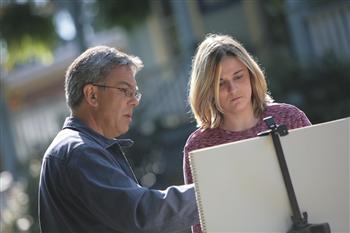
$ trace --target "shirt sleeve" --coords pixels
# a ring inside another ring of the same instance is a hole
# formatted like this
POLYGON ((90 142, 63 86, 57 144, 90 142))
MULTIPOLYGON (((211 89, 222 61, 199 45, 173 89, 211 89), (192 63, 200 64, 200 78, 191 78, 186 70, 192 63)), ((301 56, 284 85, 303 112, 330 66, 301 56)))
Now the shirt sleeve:
POLYGON ((311 123, 309 119, 308 118, 305 113, 300 110, 300 114, 299 123, 300 127, 303 127, 311 125, 311 123))
POLYGON ((186 144, 184 148, 183 157, 183 172, 184 180, 185 184, 189 184, 193 183, 192 172, 191 172, 189 156, 189 148, 187 144, 186 144))
POLYGON ((309 126, 311 125, 311 123, 305 113, 301 110, 296 107, 295 106, 295 110, 290 117, 292 120, 291 125, 292 123, 292 128, 299 128, 309 126))
MULTIPOLYGON (((184 180, 185 184, 192 184, 193 182, 192 172, 191 170, 189 156, 189 152, 192 151, 196 144, 192 138, 193 134, 191 134, 191 135, 188 139, 184 148, 183 157, 183 172, 184 180)), ((201 227, 200 224, 196 224, 191 227, 192 233, 202 233, 201 227)))
POLYGON ((195 198, 194 185, 172 186, 165 190, 154 190, 142 187, 126 174, 120 166, 115 161, 111 161, 103 152, 103 149, 91 147, 79 147, 72 151, 73 155, 68 167, 68 186, 72 195, 81 206, 85 206, 87 211, 106 225, 115 230, 123 232, 170 232, 184 229, 194 224, 199 222, 195 198))

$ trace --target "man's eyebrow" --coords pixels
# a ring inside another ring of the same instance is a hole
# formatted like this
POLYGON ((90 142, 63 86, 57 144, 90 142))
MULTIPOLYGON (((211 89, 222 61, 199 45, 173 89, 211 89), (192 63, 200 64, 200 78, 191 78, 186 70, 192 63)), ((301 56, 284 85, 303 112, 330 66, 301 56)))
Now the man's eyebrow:
POLYGON ((129 87, 130 89, 134 89, 138 90, 138 86, 135 87, 129 83, 125 81, 120 81, 119 80, 118 85, 125 85, 129 87))

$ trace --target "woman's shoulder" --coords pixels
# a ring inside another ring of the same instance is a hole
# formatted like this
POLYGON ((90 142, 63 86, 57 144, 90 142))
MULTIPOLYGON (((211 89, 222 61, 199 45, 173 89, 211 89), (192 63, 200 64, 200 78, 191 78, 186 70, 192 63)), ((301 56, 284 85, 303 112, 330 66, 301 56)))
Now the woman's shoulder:
POLYGON ((295 106, 291 104, 285 103, 279 103, 273 102, 275 103, 269 103, 266 110, 272 112, 279 111, 290 112, 301 111, 300 109, 295 106))
POLYGON ((277 123, 280 122, 289 125, 290 128, 298 128, 304 126, 310 125, 311 124, 308 119, 304 112, 297 107, 293 105, 285 103, 270 103, 272 104, 268 104, 266 109, 264 113, 264 117, 270 116, 274 117, 277 123))
POLYGON ((200 141, 204 138, 206 138, 211 135, 213 134, 213 130, 212 129, 208 129, 198 128, 196 130, 191 133, 187 140, 187 143, 191 143, 195 142, 200 141))
POLYGON ((217 141, 216 138, 221 138, 220 133, 217 128, 211 129, 207 129, 199 128, 190 134, 190 135, 187 140, 185 147, 186 150, 190 150, 199 149, 205 147, 213 145, 211 144, 215 145, 216 141, 217 141))

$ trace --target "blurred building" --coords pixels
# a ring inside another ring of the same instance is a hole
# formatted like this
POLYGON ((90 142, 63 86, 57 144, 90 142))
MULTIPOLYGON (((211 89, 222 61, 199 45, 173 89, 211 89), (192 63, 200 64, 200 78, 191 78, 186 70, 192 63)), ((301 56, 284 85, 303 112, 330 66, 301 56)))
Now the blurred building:
MULTIPOLYGON (((7 74, 0 70, 0 168, 6 171, 0 173, 1 206, 0 223, 4 224, 4 213, 18 209, 18 216, 22 216, 26 210, 18 201, 24 198, 24 187, 14 186, 18 170, 16 164, 18 160, 25 162, 33 158, 38 159, 62 126, 64 120, 69 114, 64 95, 64 77, 67 67, 80 53, 82 48, 102 44, 115 47, 138 56, 144 61, 145 67, 137 76, 138 85, 143 95, 140 105, 136 108, 130 137, 137 139, 134 153, 128 153, 136 174, 142 185, 161 189, 165 185, 182 183, 182 150, 186 139, 195 126, 190 116, 187 101, 187 85, 192 57, 198 44, 207 33, 218 33, 231 35, 243 43, 249 52, 265 61, 271 53, 277 51, 296 59, 299 64, 306 66, 317 64, 318 60, 327 54, 332 54, 341 59, 350 60, 350 0, 291 0, 271 1, 249 0, 150 0, 151 12, 145 21, 127 31, 116 28, 94 33, 88 29, 84 39, 80 34, 78 41, 85 41, 86 45, 68 42, 55 49, 54 62, 50 64, 33 63, 21 66, 7 74), (280 35, 288 39, 282 43, 276 43, 276 32, 282 29, 280 35), (266 4, 283 3, 278 13, 266 4)), ((40 170, 40 165, 38 161, 30 166, 30 170, 40 170)), ((37 193, 37 185, 29 198, 35 200, 37 193)), ((55 1, 59 3, 74 3, 75 8, 78 1, 55 1)), ((77 32, 83 33, 84 24, 80 23, 77 32)), ((85 18, 89 22, 94 20, 91 15, 85 18)), ((26 174, 25 179, 30 179, 31 174, 26 174)))
MULTIPOLYGON (((16 150, 20 161, 24 160, 45 148, 61 128, 65 118, 70 114, 65 101, 64 88, 65 71, 73 60, 80 54, 79 48, 73 43, 68 43, 55 51, 55 58, 53 63, 47 65, 41 64, 29 64, 14 70, 5 78, 6 95, 10 109, 10 116, 15 137, 16 150)), ((107 32, 102 32, 91 37, 88 37, 88 42, 90 46, 102 44, 125 49, 126 45, 125 33, 121 30, 112 30, 107 32)))
POLYGON ((286 0, 285 4, 287 17, 290 29, 290 34, 294 50, 300 64, 308 65, 326 54, 332 53, 338 58, 348 60, 350 59, 350 3, 348 0, 326 1, 306 1, 286 0))
MULTIPOLYGON (((186 102, 188 80, 191 60, 198 42, 202 40, 207 33, 219 33, 232 35, 239 40, 252 52, 258 57, 275 46, 271 42, 271 35, 266 14, 263 8, 264 1, 224 0, 209 0, 177 1, 165 0, 163 1, 151 1, 151 13, 145 21, 127 32, 112 30, 108 32, 96 33, 93 38, 89 38, 87 45, 105 44, 121 48, 140 57, 145 62, 145 68, 138 76, 137 80, 143 95, 142 101, 135 113, 135 122, 133 126, 138 128, 146 134, 151 134, 154 129, 154 121, 160 119, 167 125, 174 127, 189 121, 188 107, 186 102)), ((47 65, 36 64, 25 66, 8 74, 5 79, 6 91, 11 111, 11 118, 13 122, 16 145, 16 149, 20 158, 25 159, 47 144, 61 127, 64 119, 69 113, 65 104, 64 91, 64 72, 72 60, 80 53, 78 47, 73 44, 68 44, 56 50, 54 63, 47 65)), ((284 6, 289 27, 288 31, 293 51, 300 62, 306 64, 323 55, 329 51, 333 51, 338 57, 350 58, 350 6, 349 1, 330 1, 325 4, 312 4, 317 1, 307 1, 285 0, 284 6)), ((187 136, 177 132, 182 139, 187 136)))

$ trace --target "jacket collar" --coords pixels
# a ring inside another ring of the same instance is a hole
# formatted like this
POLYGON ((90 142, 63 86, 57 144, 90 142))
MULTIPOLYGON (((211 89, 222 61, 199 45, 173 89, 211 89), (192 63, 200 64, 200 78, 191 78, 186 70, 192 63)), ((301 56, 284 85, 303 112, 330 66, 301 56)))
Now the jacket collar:
POLYGON ((83 133, 87 135, 93 139, 99 144, 105 148, 108 148, 113 146, 117 143, 120 147, 127 148, 131 147, 134 143, 131 139, 120 139, 114 138, 116 139, 111 139, 107 138, 91 129, 82 121, 76 117, 71 116, 66 118, 64 123, 62 129, 66 129, 69 128, 83 133))

